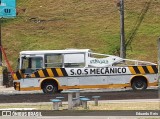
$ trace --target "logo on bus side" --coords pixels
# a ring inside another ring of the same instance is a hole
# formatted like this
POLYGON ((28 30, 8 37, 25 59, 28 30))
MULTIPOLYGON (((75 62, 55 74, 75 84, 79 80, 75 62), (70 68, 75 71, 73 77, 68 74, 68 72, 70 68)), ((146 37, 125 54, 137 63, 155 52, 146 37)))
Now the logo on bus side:
POLYGON ((70 75, 99 75, 114 74, 123 74, 127 72, 127 70, 125 67, 111 68, 107 68, 109 67, 105 68, 94 68, 80 69, 75 69, 77 68, 73 69, 70 69, 70 75))
POLYGON ((108 60, 104 59, 92 59, 94 60, 90 60, 90 64, 108 64, 108 60))

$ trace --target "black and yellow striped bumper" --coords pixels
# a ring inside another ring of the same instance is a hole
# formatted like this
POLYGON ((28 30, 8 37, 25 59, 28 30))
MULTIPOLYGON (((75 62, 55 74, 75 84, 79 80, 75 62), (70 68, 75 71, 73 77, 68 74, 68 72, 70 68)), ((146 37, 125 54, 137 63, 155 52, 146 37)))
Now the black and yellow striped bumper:
POLYGON ((158 69, 156 65, 153 65, 149 66, 130 66, 129 69, 132 74, 154 74, 158 73, 158 69))

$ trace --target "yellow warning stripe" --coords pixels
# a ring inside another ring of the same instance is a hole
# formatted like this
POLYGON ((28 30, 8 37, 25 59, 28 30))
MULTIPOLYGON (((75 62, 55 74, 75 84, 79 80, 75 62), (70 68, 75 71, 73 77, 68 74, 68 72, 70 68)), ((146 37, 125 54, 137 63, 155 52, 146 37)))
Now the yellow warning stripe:
POLYGON ((145 74, 145 72, 142 66, 138 66, 138 68, 141 74, 145 74))
POLYGON ((63 76, 63 74, 60 68, 56 68, 56 69, 58 76, 63 76))
POLYGON ((13 78, 14 80, 18 80, 18 78, 16 74, 13 74, 13 78))
POLYGON ((51 69, 46 69, 48 73, 49 76, 51 77, 55 76, 54 75, 51 69))
POLYGON ((45 77, 45 76, 42 70, 39 70, 38 72, 40 76, 41 77, 45 77))
POLYGON ((35 74, 31 74, 31 77, 34 78, 35 78, 35 74))
POLYGON ((147 66, 148 71, 151 73, 155 73, 152 67, 153 66, 147 66))
POLYGON ((132 74, 136 74, 136 73, 133 67, 129 67, 129 69, 132 74))

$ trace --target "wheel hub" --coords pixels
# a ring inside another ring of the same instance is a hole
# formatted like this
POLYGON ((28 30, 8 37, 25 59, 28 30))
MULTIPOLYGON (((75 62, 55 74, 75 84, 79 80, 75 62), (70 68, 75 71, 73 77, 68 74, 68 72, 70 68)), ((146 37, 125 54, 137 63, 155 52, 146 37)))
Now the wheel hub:
POLYGON ((143 83, 141 82, 137 82, 137 86, 136 84, 137 88, 143 88, 143 83))
POLYGON ((54 87, 51 85, 47 85, 46 89, 48 90, 46 91, 52 91, 54 87))

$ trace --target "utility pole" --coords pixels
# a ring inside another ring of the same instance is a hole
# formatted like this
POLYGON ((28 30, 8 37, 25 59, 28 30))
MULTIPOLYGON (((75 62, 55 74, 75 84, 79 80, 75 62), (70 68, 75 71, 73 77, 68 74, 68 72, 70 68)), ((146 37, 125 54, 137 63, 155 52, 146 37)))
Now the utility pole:
POLYGON ((120 0, 119 3, 120 1, 120 56, 121 58, 125 58, 126 56, 126 51, 125 42, 125 38, 124 25, 124 0, 120 0))

